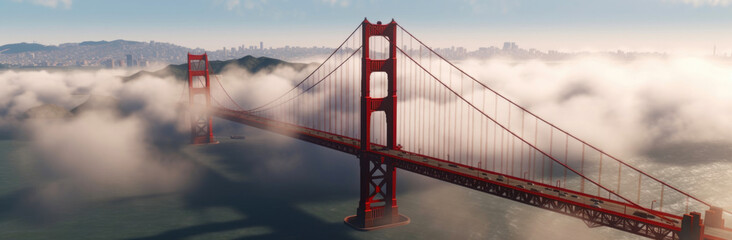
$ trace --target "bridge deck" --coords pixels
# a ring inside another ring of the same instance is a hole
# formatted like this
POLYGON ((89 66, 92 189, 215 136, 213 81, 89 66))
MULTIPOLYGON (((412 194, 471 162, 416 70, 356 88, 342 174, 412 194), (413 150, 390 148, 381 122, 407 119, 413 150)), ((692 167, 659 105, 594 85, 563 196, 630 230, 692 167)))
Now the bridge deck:
POLYGON ((704 230, 704 237, 711 237, 708 239, 732 239, 732 229, 728 228, 723 228, 705 227, 704 230))
MULTIPOLYGON (((654 216, 644 209, 636 208, 631 204, 572 191, 528 180, 513 177, 444 160, 409 152, 384 148, 383 146, 374 146, 372 152, 396 161, 396 167, 446 181, 531 205, 582 219, 591 227, 600 226, 607 226, 653 238, 670 239, 678 239, 682 217, 658 211, 652 211, 656 215, 663 216, 672 221, 667 221, 654 216)), ((275 132, 355 155, 360 152, 360 140, 285 123, 278 122, 241 112, 217 108, 212 109, 214 115, 228 120, 275 132)), ((730 231, 709 228, 704 235, 717 236, 723 239, 729 239, 730 231)))

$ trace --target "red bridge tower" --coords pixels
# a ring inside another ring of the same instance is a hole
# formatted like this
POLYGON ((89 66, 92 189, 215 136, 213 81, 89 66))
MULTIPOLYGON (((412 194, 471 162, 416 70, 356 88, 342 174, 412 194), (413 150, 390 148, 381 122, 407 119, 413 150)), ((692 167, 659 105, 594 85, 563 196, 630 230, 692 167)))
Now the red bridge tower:
POLYGON ((189 98, 189 108, 191 119, 191 144, 202 144, 217 143, 213 137, 212 128, 212 117, 209 111, 211 103, 210 87, 209 68, 207 54, 199 55, 193 55, 188 53, 188 76, 189 98))
POLYGON ((398 213, 395 190, 396 182, 396 170, 393 160, 371 153, 378 149, 372 149, 370 134, 372 113, 378 111, 385 112, 387 125, 387 149, 396 149, 397 92, 396 57, 397 44, 396 37, 397 25, 394 20, 384 26, 381 22, 372 25, 367 19, 362 24, 362 46, 361 115, 360 170, 360 198, 356 216, 346 217, 345 222, 356 229, 365 231, 408 224, 411 219, 398 213), (372 72, 383 72, 387 74, 388 94, 383 98, 372 98, 370 94, 370 80, 372 72), (385 37, 389 42, 389 58, 381 60, 370 59, 369 48, 371 37, 385 37))

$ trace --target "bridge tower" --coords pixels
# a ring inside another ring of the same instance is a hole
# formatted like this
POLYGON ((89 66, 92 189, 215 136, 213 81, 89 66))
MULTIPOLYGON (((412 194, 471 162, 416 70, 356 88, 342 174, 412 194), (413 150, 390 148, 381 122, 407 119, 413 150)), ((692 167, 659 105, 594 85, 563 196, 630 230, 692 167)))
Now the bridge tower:
POLYGON ((701 218, 701 214, 697 212, 691 212, 691 213, 683 215, 682 224, 681 229, 679 233, 679 240, 698 240, 702 239, 702 230, 703 226, 701 218))
POLYGON ((382 111, 386 114, 387 149, 397 149, 396 138, 397 104, 397 63, 396 59, 397 41, 397 25, 394 20, 385 25, 380 22, 373 24, 365 19, 362 24, 362 45, 361 116, 361 135, 359 160, 360 166, 360 198, 356 215, 347 217, 344 222, 356 229, 366 231, 409 224, 410 218, 399 214, 396 199, 396 170, 393 160, 378 156, 372 152, 382 150, 371 148, 371 118, 373 112, 382 111), (387 75, 388 93, 386 97, 376 98, 371 97, 370 86, 370 80, 372 72, 382 72, 387 75), (372 37, 385 37, 389 42, 389 55, 387 59, 371 59, 369 53, 369 44, 372 37))
POLYGON ((212 128, 212 117, 209 111, 211 103, 210 87, 209 68, 207 54, 199 55, 195 55, 188 53, 188 76, 189 98, 189 106, 191 126, 191 144, 204 144, 217 143, 213 137, 212 128))

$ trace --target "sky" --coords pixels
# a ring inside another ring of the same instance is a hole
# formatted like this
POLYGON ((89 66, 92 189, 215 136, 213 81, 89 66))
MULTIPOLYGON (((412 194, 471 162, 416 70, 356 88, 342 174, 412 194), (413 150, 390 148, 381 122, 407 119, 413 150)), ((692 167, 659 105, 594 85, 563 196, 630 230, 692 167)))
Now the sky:
POLYGON ((471 49, 489 46, 500 46, 507 41, 515 42, 522 48, 535 48, 540 50, 581 51, 642 51, 678 53, 711 54, 716 45, 717 53, 732 54, 732 0, 610 0, 606 1, 570 0, 549 1, 537 0, 458 0, 448 1, 426 0, 419 1, 387 0, 164 0, 149 1, 143 0, 114 1, 103 0, 0 0, 0 45, 21 42, 34 42, 53 45, 68 42, 124 39, 128 40, 168 42, 192 48, 218 49, 244 45, 258 45, 261 40, 266 47, 301 46, 319 46, 336 47, 365 17, 373 22, 394 20, 432 47, 462 46, 471 49))

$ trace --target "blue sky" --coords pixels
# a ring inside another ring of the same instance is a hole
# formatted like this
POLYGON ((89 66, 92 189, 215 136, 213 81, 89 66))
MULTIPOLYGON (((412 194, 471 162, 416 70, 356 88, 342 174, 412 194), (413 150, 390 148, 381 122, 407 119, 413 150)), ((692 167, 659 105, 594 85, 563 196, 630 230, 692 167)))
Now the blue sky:
POLYGON ((0 44, 19 42, 36 42, 47 44, 93 40, 125 39, 143 41, 151 40, 169 42, 190 47, 201 47, 209 49, 256 44, 263 40, 267 46, 335 46, 366 17, 373 21, 394 19, 429 44, 438 47, 463 46, 473 49, 482 46, 499 46, 505 41, 514 41, 522 47, 544 50, 594 51, 619 49, 626 50, 680 52, 710 52, 715 44, 720 52, 732 52, 732 0, 615 0, 603 1, 581 0, 519 0, 515 1, 501 0, 408 1, 394 0, 221 0, 204 1, 144 0, 111 1, 97 0, 0 0, 0 44))

